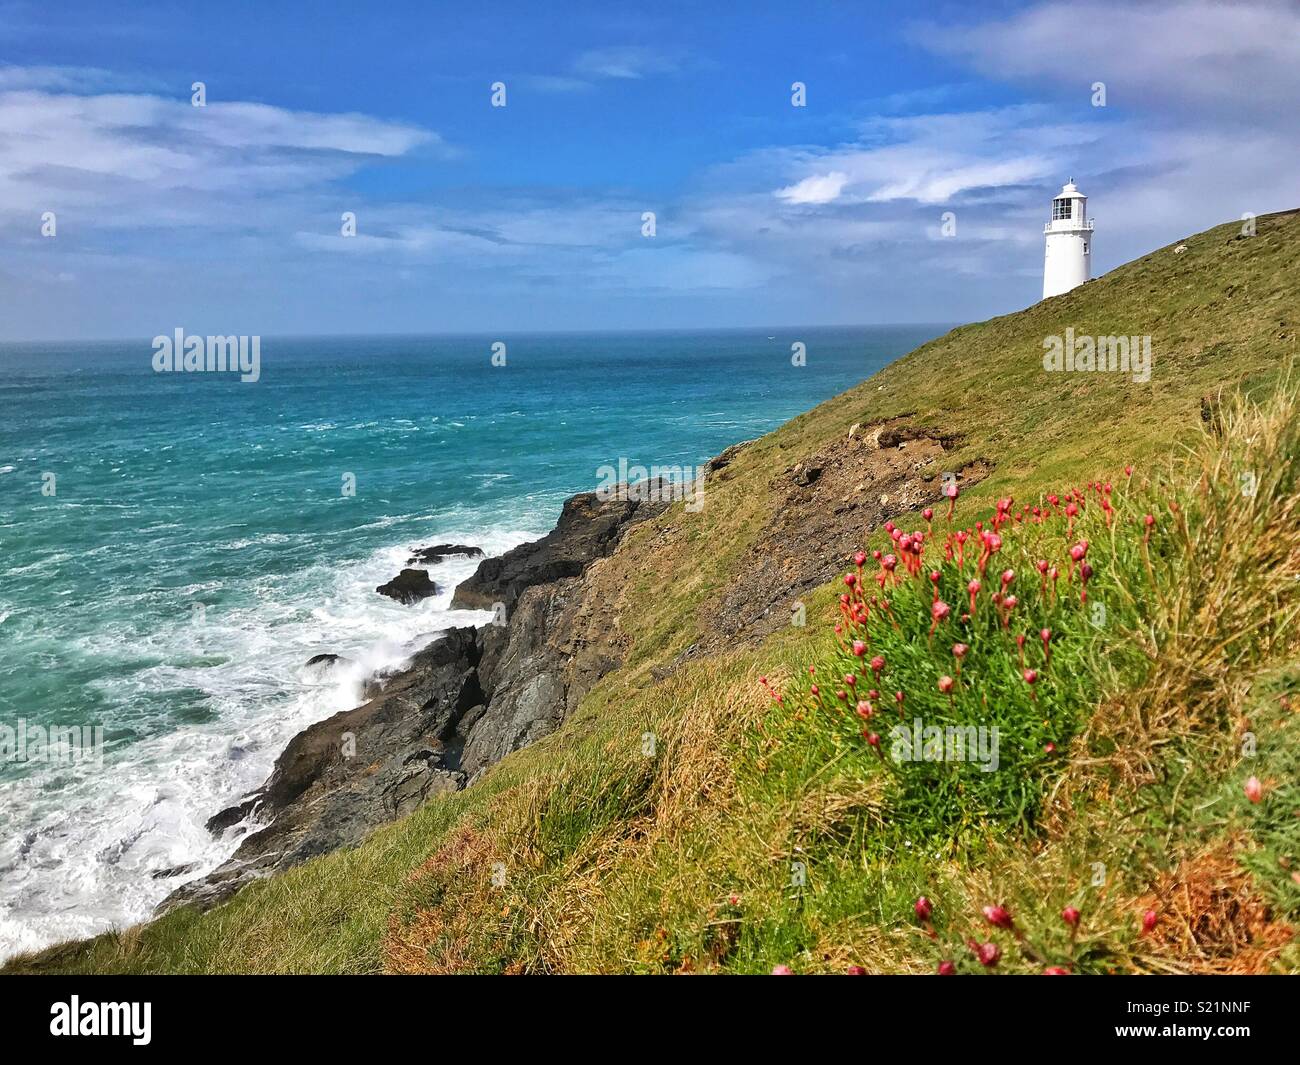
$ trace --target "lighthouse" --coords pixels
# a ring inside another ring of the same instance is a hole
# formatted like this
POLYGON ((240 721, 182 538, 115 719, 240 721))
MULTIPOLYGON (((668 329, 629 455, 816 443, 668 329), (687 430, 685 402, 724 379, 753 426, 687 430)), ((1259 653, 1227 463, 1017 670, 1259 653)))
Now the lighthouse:
POLYGON ((1051 220, 1044 227, 1046 244, 1043 289, 1043 299, 1067 292, 1090 279, 1091 247, 1093 232, 1093 220, 1086 217, 1086 196, 1077 189, 1072 178, 1052 201, 1051 220))

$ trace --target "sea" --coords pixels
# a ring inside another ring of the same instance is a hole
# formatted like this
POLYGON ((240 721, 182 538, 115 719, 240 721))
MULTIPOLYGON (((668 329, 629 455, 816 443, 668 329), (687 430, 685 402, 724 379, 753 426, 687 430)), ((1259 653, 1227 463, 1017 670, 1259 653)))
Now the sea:
POLYGON ((422 546, 442 542, 476 545, 490 556, 549 531, 568 495, 598 487, 603 467, 697 467, 730 445, 762 434, 865 378, 947 327, 938 325, 515 335, 260 338, 257 381, 227 372, 156 372, 152 340, 0 344, 0 958, 141 921, 173 888, 220 865, 254 825, 246 823, 213 838, 204 821, 262 783, 288 740, 305 726, 357 704, 365 677, 400 665, 447 627, 488 621, 488 614, 450 609, 451 592, 478 560, 449 559, 430 570, 442 592, 416 605, 402 605, 375 592, 422 546), (338 669, 307 668, 307 659, 326 652, 346 657, 338 669), (50 734, 72 738, 61 749, 39 741, 50 734))

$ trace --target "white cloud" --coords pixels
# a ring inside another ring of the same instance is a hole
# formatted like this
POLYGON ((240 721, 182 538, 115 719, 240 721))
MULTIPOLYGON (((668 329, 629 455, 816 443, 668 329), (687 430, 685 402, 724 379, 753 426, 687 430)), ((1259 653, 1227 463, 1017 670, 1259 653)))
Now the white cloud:
POLYGON ((87 220, 107 226, 176 219, 178 211, 219 224, 222 205, 272 193, 300 194, 353 172, 373 158, 405 156, 418 148, 443 149, 441 139, 429 130, 361 115, 298 112, 256 103, 218 102, 199 108, 182 101, 141 94, 80 95, 34 91, 0 92, 0 212, 57 209, 94 212, 87 220))
POLYGON ((548 94, 572 94, 592 91, 600 81, 638 81, 654 75, 677 73, 682 67, 681 57, 646 46, 619 46, 593 49, 580 53, 570 66, 568 74, 518 74, 507 80, 531 91, 548 94))
POLYGON ((970 26, 926 24, 913 34, 916 41, 932 51, 963 59, 989 77, 1065 87, 1086 99, 1095 80, 1107 83, 1107 105, 1140 110, 1157 108, 1241 118, 1262 112, 1293 116, 1296 100, 1300 98, 1300 7, 1290 3, 1169 0, 1148 3, 1100 2, 1045 3, 1016 14, 970 26))
POLYGON ((157 78, 128 76, 100 68, 59 66, 32 66, 0 65, 0 92, 18 90, 45 90, 59 92, 101 92, 134 89, 155 89, 159 87, 157 78))
POLYGON ((573 64, 573 71, 582 77, 613 79, 639 79, 651 74, 670 73, 678 69, 678 61, 665 53, 645 46, 623 46, 594 49, 582 53, 573 64))
POLYGON ((788 204, 881 203, 904 200, 925 204, 945 204, 964 194, 1030 184, 1051 184, 1066 165, 1061 157, 1078 158, 1102 135, 1097 128, 1059 122, 1048 109, 1021 106, 963 113, 876 118, 863 126, 861 142, 821 149, 779 150, 767 153, 768 160, 784 177, 797 179, 775 191, 775 197, 788 204))
POLYGON ((541 75, 526 74, 514 76, 510 81, 519 83, 527 88, 539 92, 561 94, 590 91, 594 87, 591 81, 576 77, 560 75, 541 75))
POLYGON ((880 185, 866 197, 873 202, 886 202, 905 199, 924 204, 947 204, 962 192, 1052 180, 1059 165, 1046 156, 1039 155, 1000 160, 985 160, 958 162, 952 159, 917 160, 918 164, 909 170, 900 168, 899 176, 880 185))
POLYGON ((202 109, 183 104, 173 105, 166 118, 177 128, 185 130, 196 139, 231 148, 306 149, 360 155, 401 156, 419 146, 440 143, 437 134, 408 124, 383 121, 359 114, 321 114, 291 111, 262 104, 234 102, 210 104, 202 109))
POLYGON ((793 185, 778 190, 775 195, 789 204, 827 204, 837 199, 848 180, 848 175, 837 170, 827 174, 810 176, 793 185))

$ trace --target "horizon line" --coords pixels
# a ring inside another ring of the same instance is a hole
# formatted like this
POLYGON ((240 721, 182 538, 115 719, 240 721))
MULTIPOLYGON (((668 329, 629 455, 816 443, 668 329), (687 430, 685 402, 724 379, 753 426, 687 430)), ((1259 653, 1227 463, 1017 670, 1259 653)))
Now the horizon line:
MULTIPOLYGON (((626 336, 654 334, 724 333, 832 329, 873 329, 939 327, 952 328, 967 323, 956 321, 908 321, 902 322, 860 323, 794 324, 688 327, 637 327, 615 328, 512 329, 493 332, 474 330, 366 332, 314 333, 222 334, 209 335, 253 335, 272 340, 336 340, 390 338, 498 338, 516 336, 626 336)), ((149 343, 154 339, 140 334, 131 336, 84 338, 53 338, 45 337, 0 339, 0 347, 11 345, 73 345, 78 344, 149 343)), ((188 335, 208 336, 206 333, 194 333, 182 326, 188 335)))

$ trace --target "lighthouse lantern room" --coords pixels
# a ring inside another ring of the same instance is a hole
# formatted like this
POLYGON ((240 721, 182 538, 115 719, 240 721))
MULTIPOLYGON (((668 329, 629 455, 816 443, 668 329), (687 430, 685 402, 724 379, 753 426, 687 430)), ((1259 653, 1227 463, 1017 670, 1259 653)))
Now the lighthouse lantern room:
POLYGON ((1044 227, 1046 243, 1043 290, 1043 299, 1062 294, 1091 279, 1091 246, 1093 234, 1093 220, 1086 217, 1086 196, 1077 189, 1072 178, 1052 201, 1051 220, 1044 227))

